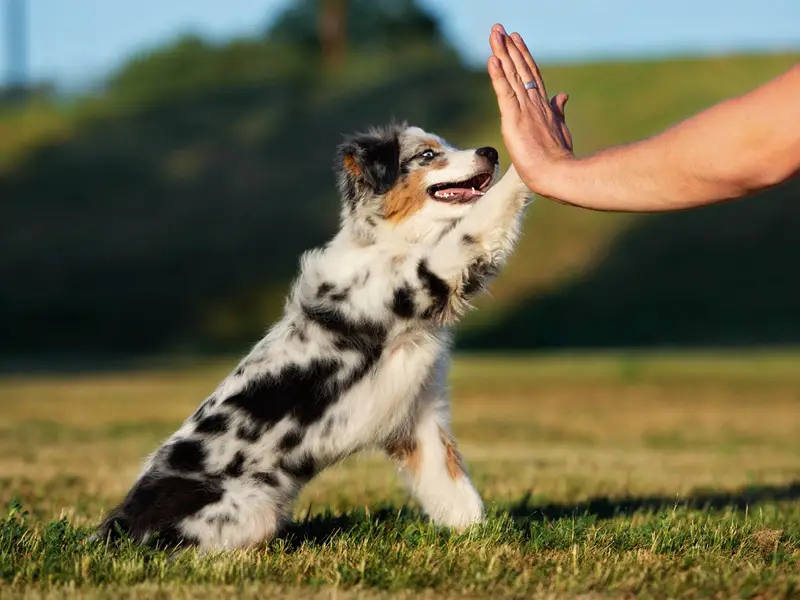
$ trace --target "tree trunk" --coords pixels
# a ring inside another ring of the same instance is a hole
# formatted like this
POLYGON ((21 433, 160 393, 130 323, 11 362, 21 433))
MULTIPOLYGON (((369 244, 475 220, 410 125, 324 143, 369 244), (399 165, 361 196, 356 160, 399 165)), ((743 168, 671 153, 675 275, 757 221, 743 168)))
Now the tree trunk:
POLYGON ((319 36, 322 52, 323 63, 327 70, 338 70, 345 62, 347 49, 347 37, 346 26, 347 0, 321 0, 321 5, 318 25, 319 29, 319 36))

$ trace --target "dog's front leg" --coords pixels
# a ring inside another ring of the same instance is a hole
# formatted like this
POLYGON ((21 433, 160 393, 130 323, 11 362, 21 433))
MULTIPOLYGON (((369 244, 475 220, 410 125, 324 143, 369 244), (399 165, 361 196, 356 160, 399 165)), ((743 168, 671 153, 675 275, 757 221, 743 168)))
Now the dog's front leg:
POLYGON ((511 167, 504 177, 493 187, 485 195, 459 224, 423 255, 416 267, 416 278, 428 297, 427 317, 434 317, 445 323, 450 322, 465 309, 470 298, 483 288, 487 280, 496 274, 505 263, 519 234, 519 223, 523 208, 532 194, 519 177, 515 169, 511 167))
POLYGON ((456 278, 477 261, 484 261, 497 266, 501 266, 513 248, 519 233, 519 223, 523 208, 532 194, 518 176, 516 169, 512 166, 497 184, 490 189, 485 195, 451 232, 444 236, 431 252, 430 260, 432 268, 448 279, 456 278))
POLYGON ((459 529, 482 520, 484 515, 483 502, 468 475, 449 428, 449 403, 445 391, 424 392, 419 404, 419 412, 411 431, 397 436, 386 443, 385 450, 399 465, 410 489, 419 502, 424 512, 438 525, 459 529))

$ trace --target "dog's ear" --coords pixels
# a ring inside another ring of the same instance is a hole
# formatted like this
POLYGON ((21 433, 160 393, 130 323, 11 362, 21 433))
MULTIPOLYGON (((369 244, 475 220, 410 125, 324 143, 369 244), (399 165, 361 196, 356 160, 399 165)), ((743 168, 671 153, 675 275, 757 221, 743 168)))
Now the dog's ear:
POLYGON ((355 135, 347 139, 338 147, 336 168, 341 189, 346 201, 353 204, 364 194, 366 188, 373 194, 381 195, 389 191, 399 177, 400 163, 400 147, 397 129, 390 129, 355 135))

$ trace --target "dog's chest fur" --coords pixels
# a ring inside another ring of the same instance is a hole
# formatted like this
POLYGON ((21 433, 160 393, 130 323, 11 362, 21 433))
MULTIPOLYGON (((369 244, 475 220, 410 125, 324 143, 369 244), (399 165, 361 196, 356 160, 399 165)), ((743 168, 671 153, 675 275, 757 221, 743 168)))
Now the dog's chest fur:
POLYGON ((337 442, 329 444, 332 454, 356 450, 361 446, 379 443, 402 427, 413 412, 415 400, 423 387, 442 386, 445 374, 438 364, 446 361, 450 339, 448 330, 431 322, 424 323, 405 314, 403 303, 410 299, 397 296, 405 276, 403 272, 408 260, 403 248, 353 248, 335 245, 304 260, 303 279, 298 286, 288 318, 305 320, 309 317, 308 301, 317 307, 312 313, 311 324, 306 327, 306 343, 300 352, 312 356, 338 355, 344 364, 343 372, 354 372, 370 363, 368 373, 356 382, 333 403, 319 426, 321 438, 326 431, 337 442), (344 350, 337 336, 337 314, 348 321, 345 336, 363 337, 360 343, 348 344, 344 350))

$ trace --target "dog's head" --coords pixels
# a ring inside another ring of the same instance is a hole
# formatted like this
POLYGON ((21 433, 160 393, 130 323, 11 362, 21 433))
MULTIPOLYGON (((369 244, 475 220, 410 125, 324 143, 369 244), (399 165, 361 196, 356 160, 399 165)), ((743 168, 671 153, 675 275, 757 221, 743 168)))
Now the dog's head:
POLYGON ((339 147, 336 167, 343 204, 343 219, 358 235, 374 240, 389 236, 412 241, 438 235, 456 220, 464 216, 496 180, 499 169, 498 152, 490 147, 462 150, 456 149, 440 138, 417 127, 393 125, 352 136, 339 147))

